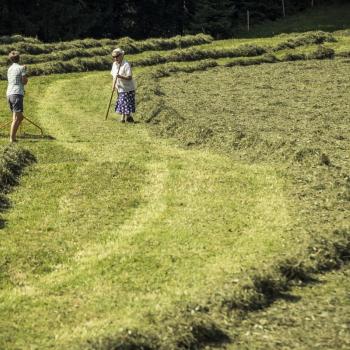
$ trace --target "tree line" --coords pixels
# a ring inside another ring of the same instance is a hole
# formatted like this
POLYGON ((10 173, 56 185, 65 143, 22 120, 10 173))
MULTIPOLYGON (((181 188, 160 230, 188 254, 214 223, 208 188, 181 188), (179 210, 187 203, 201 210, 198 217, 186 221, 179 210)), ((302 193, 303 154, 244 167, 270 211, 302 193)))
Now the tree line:
POLYGON ((229 37, 236 30, 245 24, 247 10, 253 24, 267 19, 272 20, 282 17, 285 13, 291 14, 309 7, 318 5, 322 2, 330 2, 323 0, 170 0, 65 0, 1 0, 0 7, 0 35, 6 35, 19 34, 36 37, 44 41, 50 41, 67 40, 87 37, 100 38, 104 37, 113 38, 127 36, 137 39, 141 39, 149 37, 165 37, 202 32, 212 35, 217 38, 229 37))

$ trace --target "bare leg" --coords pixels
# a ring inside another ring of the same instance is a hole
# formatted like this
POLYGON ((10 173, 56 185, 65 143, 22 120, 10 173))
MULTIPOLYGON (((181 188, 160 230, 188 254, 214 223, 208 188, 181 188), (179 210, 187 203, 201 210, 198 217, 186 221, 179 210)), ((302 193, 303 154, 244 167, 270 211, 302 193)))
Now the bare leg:
POLYGON ((22 112, 13 112, 13 120, 11 125, 10 136, 10 142, 15 142, 16 140, 16 134, 19 127, 24 117, 22 112))

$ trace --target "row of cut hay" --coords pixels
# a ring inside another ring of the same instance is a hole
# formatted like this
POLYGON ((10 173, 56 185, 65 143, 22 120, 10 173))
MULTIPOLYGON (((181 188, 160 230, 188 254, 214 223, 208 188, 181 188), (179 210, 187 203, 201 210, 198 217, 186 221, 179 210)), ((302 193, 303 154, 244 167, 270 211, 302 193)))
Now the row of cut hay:
MULTIPOLYGON (((134 59, 133 64, 140 66, 145 66, 168 62, 171 61, 190 61, 207 58, 237 57, 242 56, 256 56, 263 53, 267 50, 259 46, 249 45, 245 45, 237 48, 227 49, 208 49, 192 47, 185 49, 179 49, 170 51, 169 53, 155 54, 150 53, 147 58, 134 59)), ((25 54, 21 56, 21 63, 26 64, 31 64, 48 63, 53 61, 58 62, 67 61, 78 58, 101 58, 111 60, 110 57, 111 52, 114 47, 107 47, 87 49, 73 49, 54 52, 49 54, 37 55, 27 55, 25 54)), ((5 65, 8 61, 7 57, 0 58, 0 63, 5 65)), ((137 50, 142 49, 139 46, 137 50)), ((128 53, 134 53, 129 51, 128 51, 128 53)))
POLYGON ((314 44, 322 44, 326 42, 336 42, 337 40, 332 34, 321 31, 316 31, 318 32, 306 32, 294 38, 291 38, 284 42, 282 42, 274 47, 272 51, 279 51, 284 49, 300 47, 301 46, 306 46, 314 44))
POLYGON ((342 51, 338 53, 337 52, 337 56, 341 57, 345 57, 346 58, 350 57, 350 50, 348 51, 342 51))
MULTIPOLYGON (((121 38, 117 44, 111 40, 100 47, 76 47, 68 49, 58 49, 49 53, 37 54, 28 54, 24 53, 22 56, 22 63, 27 64, 34 64, 52 61, 66 61, 75 58, 92 58, 98 56, 104 56, 109 55, 113 48, 117 45, 121 46, 129 54, 137 53, 148 50, 168 50, 172 49, 198 45, 211 42, 212 38, 202 34, 195 36, 175 37, 171 39, 149 39, 145 41, 140 41, 136 42, 129 38, 121 38)), ((319 32, 309 32, 301 35, 287 41, 279 44, 271 50, 276 51, 286 48, 294 48, 298 46, 314 44, 319 44, 328 41, 335 41, 334 37, 327 33, 319 32)), ((6 55, 0 58, 0 63, 5 65, 8 61, 6 55)), ((159 63, 164 63, 165 61, 159 56, 159 63)), ((269 46, 261 48, 266 51, 270 50, 269 46)), ((86 45, 85 40, 80 41, 86 45)), ((198 57, 198 53, 194 54, 198 57)), ((200 57, 196 59, 202 59, 200 57)))
MULTIPOLYGON (((180 50, 175 50, 162 55, 156 54, 151 54, 147 57, 133 60, 133 66, 149 66, 173 62, 183 62, 198 61, 208 59, 231 58, 239 58, 226 64, 227 66, 240 65, 247 65, 267 63, 272 63, 284 61, 314 59, 333 58, 335 54, 333 49, 320 46, 314 52, 307 54, 287 54, 281 58, 277 58, 272 54, 267 54, 265 49, 258 46, 244 45, 240 47, 231 49, 211 49, 191 48, 180 50)), ((111 66, 111 60, 109 55, 100 57, 88 58, 76 58, 66 61, 54 61, 28 66, 28 75, 34 76, 87 71, 100 70, 108 70, 111 66)), ((0 79, 5 80, 7 72, 5 67, 0 70, 0 79)))
MULTIPOLYGON (((12 144, 0 149, 0 213, 10 208, 10 203, 7 197, 7 193, 15 186, 19 184, 19 179, 25 167, 36 161, 35 156, 27 150, 21 148, 12 144)), ((5 280, 8 280, 9 276, 8 277, 9 272, 7 267, 8 261, 5 255, 0 256, 0 290, 5 280)), ((4 220, 0 216, 0 228, 3 228, 4 224, 4 220)))
MULTIPOLYGON (((10 204, 5 194, 10 191, 12 187, 18 185, 18 181, 24 167, 28 166, 35 161, 35 157, 28 151, 18 147, 14 145, 11 145, 6 147, 1 150, 0 163, 0 212, 1 212, 9 208, 10 204)), ((3 273, 1 265, 4 263, 0 260, 0 284, 1 286, 2 273, 3 273)), ((4 226, 3 225, 3 221, 0 216, 0 227, 4 226)))
POLYGON ((19 43, 24 42, 36 44, 40 44, 42 43, 39 39, 31 37, 27 37, 17 34, 15 35, 10 36, 4 35, 6 36, 0 36, 0 45, 5 45, 19 43))
MULTIPOLYGON (((177 62, 196 61, 210 58, 215 59, 220 58, 239 57, 243 56, 246 57, 257 56, 266 52, 265 49, 257 46, 248 45, 244 45, 240 47, 229 49, 204 49, 192 47, 190 48, 179 50, 174 50, 168 53, 161 54, 150 54, 148 57, 135 59, 131 62, 135 66, 148 66, 171 62, 177 62)), ((32 76, 45 75, 63 73, 79 72, 97 70, 106 70, 111 68, 111 59, 109 54, 108 56, 104 56, 91 58, 76 58, 66 61, 54 61, 28 66, 28 74, 32 76)), ((6 79, 6 68, 0 69, 0 79, 6 79)))
MULTIPOLYGON (((55 61, 67 61, 76 58, 81 58, 85 57, 85 58, 105 56, 110 55, 112 50, 113 50, 114 46, 104 46, 106 47, 91 48, 85 49, 81 48, 77 48, 59 51, 55 51, 51 53, 47 54, 43 54, 35 55, 25 54, 21 55, 21 64, 32 64, 45 63, 55 61)), ((7 56, 2 56, 4 57, 0 57, 0 64, 5 65, 9 62, 7 56)))
POLYGON ((294 53, 296 54, 290 53, 286 54, 282 56, 279 60, 280 61, 294 61, 298 60, 319 59, 333 59, 336 55, 334 50, 330 48, 319 45, 316 50, 310 53, 294 53))
POLYGON ((8 191, 11 187, 17 185, 19 177, 24 167, 30 164, 35 161, 35 157, 28 151, 14 145, 11 145, 2 150, 2 155, 0 159, 0 192, 4 193, 8 191))
POLYGON ((275 63, 291 61, 320 59, 332 59, 336 56, 342 57, 341 53, 336 55, 334 50, 330 48, 319 45, 315 51, 308 53, 288 53, 280 57, 276 57, 274 54, 268 53, 258 57, 244 58, 239 58, 231 61, 224 64, 226 67, 255 65, 267 63, 275 63))
POLYGON ((73 49, 104 48, 108 47, 110 49, 119 46, 123 48, 127 53, 132 54, 148 50, 166 50, 210 43, 214 40, 210 35, 200 34, 195 35, 177 36, 170 38, 152 38, 141 41, 137 41, 127 37, 121 38, 116 40, 108 39, 86 39, 63 42, 42 44, 23 41, 9 45, 0 45, 0 55, 6 55, 12 50, 17 50, 22 54, 28 54, 33 55, 46 54, 73 49))
MULTIPOLYGON (((111 48, 105 48, 104 47, 89 49, 74 49, 59 51, 46 55, 23 55, 23 63, 43 62, 30 66, 28 70, 30 75, 45 75, 59 73, 64 73, 88 71, 93 70, 104 70, 109 69, 111 64, 110 55, 111 48)), ((133 61, 133 66, 147 66, 171 62, 197 61, 195 60, 241 57, 248 57, 259 56, 269 51, 276 51, 276 48, 272 48, 252 45, 244 45, 234 48, 210 48, 190 47, 186 49, 180 49, 161 54, 157 53, 151 54, 146 57, 135 58, 133 61)), ((151 48, 156 49, 159 44, 163 41, 163 46, 171 40, 172 43, 176 42, 182 46, 198 44, 212 40, 211 36, 196 35, 198 36, 176 37, 171 39, 149 39, 143 42, 128 42, 132 39, 125 38, 120 40, 125 42, 123 48, 130 46, 128 52, 137 52, 151 48)), ((325 33, 320 32, 316 33, 308 33, 294 39, 299 43, 303 43, 308 44, 323 41, 330 41, 332 37, 325 33)), ((0 79, 6 79, 6 68, 0 69, 0 79)), ((240 61, 242 65, 248 61, 244 59, 240 61)))

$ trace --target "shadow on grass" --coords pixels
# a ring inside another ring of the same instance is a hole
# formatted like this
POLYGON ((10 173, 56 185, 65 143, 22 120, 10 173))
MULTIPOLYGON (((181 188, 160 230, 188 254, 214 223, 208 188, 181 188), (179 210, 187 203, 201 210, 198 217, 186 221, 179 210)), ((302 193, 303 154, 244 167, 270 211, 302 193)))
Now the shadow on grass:
MULTIPOLYGON (((18 136, 18 139, 33 140, 50 140, 48 141, 56 140, 56 138, 50 135, 44 135, 27 133, 23 133, 18 136)), ((1 132, 0 133, 0 138, 7 138, 9 137, 9 133, 1 132)))
POLYGON ((50 135, 42 135, 26 133, 22 133, 19 138, 23 139, 40 140, 40 139, 45 140, 56 140, 56 138, 50 135))
MULTIPOLYGON (((11 205, 9 200, 4 194, 0 194, 0 213, 2 213, 6 211, 11 208, 11 205)), ((2 229, 4 228, 6 224, 6 220, 4 219, 0 216, 0 229, 2 229)))

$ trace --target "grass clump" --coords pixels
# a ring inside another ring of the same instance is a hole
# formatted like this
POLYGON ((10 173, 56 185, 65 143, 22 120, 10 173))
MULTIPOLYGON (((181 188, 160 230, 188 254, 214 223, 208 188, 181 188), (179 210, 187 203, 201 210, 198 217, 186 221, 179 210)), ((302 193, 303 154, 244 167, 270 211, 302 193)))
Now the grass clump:
POLYGON ((15 35, 7 36, 0 36, 0 45, 5 45, 23 42, 36 43, 41 43, 41 41, 39 39, 30 37, 26 37, 18 34, 15 35))
POLYGON ((24 167, 29 165, 35 161, 35 157, 27 150, 12 145, 5 148, 2 155, 0 159, 0 191, 5 192, 9 190, 13 186, 18 184, 18 179, 24 167))
POLYGON ((317 49, 312 53, 308 55, 308 58, 311 59, 333 59, 335 55, 335 51, 331 48, 325 47, 321 45, 319 45, 317 49))
POLYGON ((306 46, 314 44, 318 44, 318 45, 322 44, 326 42, 337 42, 337 40, 332 34, 319 31, 321 32, 314 32, 304 33, 294 38, 288 39, 288 40, 277 45, 273 48, 273 51, 278 51, 286 49, 294 48, 302 46, 306 46))

